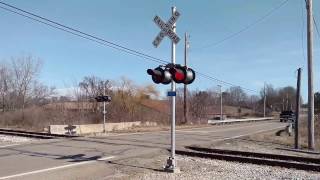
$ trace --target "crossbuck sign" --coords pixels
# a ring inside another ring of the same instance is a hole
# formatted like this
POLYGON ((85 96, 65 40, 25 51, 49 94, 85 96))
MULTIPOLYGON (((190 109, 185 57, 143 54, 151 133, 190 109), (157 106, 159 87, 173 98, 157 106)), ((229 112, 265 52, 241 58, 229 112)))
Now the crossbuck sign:
POLYGON ((166 24, 159 16, 155 16, 153 20, 160 28, 161 30, 154 40, 152 44, 156 47, 158 47, 161 42, 165 36, 168 36, 176 45, 180 40, 180 39, 176 33, 172 31, 173 25, 177 20, 179 18, 180 14, 178 11, 175 11, 175 12, 168 21, 166 24))

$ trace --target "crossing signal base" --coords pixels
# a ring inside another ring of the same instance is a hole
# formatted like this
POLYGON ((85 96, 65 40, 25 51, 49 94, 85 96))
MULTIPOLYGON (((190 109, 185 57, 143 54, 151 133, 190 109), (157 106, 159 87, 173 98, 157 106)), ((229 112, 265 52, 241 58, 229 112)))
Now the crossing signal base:
POLYGON ((150 76, 151 75, 153 82, 157 84, 168 84, 172 82, 173 81, 177 83, 190 84, 195 80, 195 71, 192 69, 185 66, 181 66, 180 64, 169 64, 165 66, 160 66, 154 69, 148 69, 147 72, 150 76))

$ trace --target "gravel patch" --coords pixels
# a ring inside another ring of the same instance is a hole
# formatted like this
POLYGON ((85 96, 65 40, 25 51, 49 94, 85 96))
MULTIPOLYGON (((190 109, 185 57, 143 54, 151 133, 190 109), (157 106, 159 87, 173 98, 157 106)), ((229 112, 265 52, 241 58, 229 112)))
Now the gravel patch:
POLYGON ((320 173, 316 172, 311 172, 299 170, 282 168, 280 167, 263 166, 259 165, 248 164, 209 159, 189 157, 185 156, 177 156, 178 164, 180 168, 181 172, 175 174, 171 173, 159 172, 149 172, 129 179, 140 179, 147 180, 151 179, 156 180, 162 180, 164 179, 169 180, 173 179, 194 180, 208 180, 215 179, 219 180, 228 179, 238 180, 243 179, 264 179, 268 180, 275 179, 320 179, 320 173))
MULTIPOLYGON (((113 179, 124 180, 130 179, 137 180, 175 180, 210 180, 215 179, 220 180, 229 179, 233 180, 262 179, 266 180, 283 179, 313 179, 320 179, 320 172, 308 171, 271 166, 218 160, 176 155, 178 166, 181 172, 176 174, 163 172, 161 167, 165 164, 168 155, 153 155, 141 157, 134 159, 120 161, 118 162, 117 171, 118 176, 114 176, 113 179)), ((256 152, 300 156, 320 158, 319 154, 304 153, 291 151, 291 147, 292 137, 276 137, 274 132, 270 132, 252 136, 218 142, 210 143, 205 145, 201 144, 201 147, 224 149, 247 151, 256 152)))

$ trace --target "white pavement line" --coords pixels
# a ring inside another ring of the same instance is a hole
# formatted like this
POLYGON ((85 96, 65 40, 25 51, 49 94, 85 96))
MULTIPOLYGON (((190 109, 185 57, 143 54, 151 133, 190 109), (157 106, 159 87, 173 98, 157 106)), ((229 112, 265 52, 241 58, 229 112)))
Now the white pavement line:
POLYGON ((0 148, 4 148, 9 147, 20 145, 21 144, 8 144, 10 145, 6 145, 0 146, 0 148))
POLYGON ((244 134, 231 137, 223 138, 214 140, 212 141, 216 141, 227 140, 234 139, 245 136, 256 134, 265 132, 272 131, 278 129, 282 129, 286 127, 276 127, 278 128, 274 128, 265 130, 256 131, 251 133, 248 133, 244 134))
POLYGON ((114 158, 114 156, 107 156, 109 157, 105 157, 97 159, 97 161, 103 161, 114 158))
MULTIPOLYGON (((190 131, 186 130, 176 130, 176 132, 189 133, 205 133, 218 132, 216 131, 194 131, 190 130, 192 131, 188 130, 190 131)), ((229 130, 229 129, 228 128, 228 130, 229 130)))
POLYGON ((178 132, 195 133, 209 133, 220 132, 232 130, 242 129, 244 128, 253 127, 262 126, 266 124, 259 124, 257 125, 251 125, 236 127, 231 127, 223 129, 221 129, 210 131, 193 131, 192 129, 190 130, 175 130, 178 132))
MULTIPOLYGON (((236 125, 248 125, 248 123, 250 127, 251 126, 259 123, 259 125, 266 124, 274 123, 277 121, 272 120, 274 121, 270 121, 254 122, 243 123, 235 124, 228 124, 218 125, 214 125, 208 124, 208 126, 202 127, 186 128, 181 129, 181 130, 186 129, 186 130, 189 129, 207 129, 209 128, 222 126, 226 128, 235 126, 236 125), (252 124, 249 124, 250 123, 252 124)), ((244 127, 246 126, 241 126, 244 127)))
POLYGON ((76 163, 66 165, 58 166, 50 168, 38 170, 22 173, 8 176, 0 177, 0 180, 10 179, 12 178, 21 177, 23 176, 35 174, 44 172, 56 170, 66 168, 82 165, 91 163, 99 161, 103 161, 105 160, 114 158, 114 156, 108 156, 110 157, 105 157, 97 159, 98 160, 93 160, 87 161, 76 163))
POLYGON ((103 137, 113 137, 120 136, 124 136, 129 135, 127 136, 132 135, 138 135, 151 133, 160 132, 169 132, 169 130, 164 130, 166 131, 153 131, 143 132, 133 133, 129 133, 115 134, 110 135, 106 136, 103 137))
MULTIPOLYGON (((141 135, 145 134, 156 133, 168 132, 171 130, 163 130, 161 131, 150 131, 144 132, 130 133, 114 134, 106 136, 104 137, 113 137, 122 136, 137 135, 141 135)), ((185 129, 176 129, 177 132, 193 132, 192 130, 195 129, 207 129, 216 127, 218 126, 211 126, 209 127, 204 127, 188 128, 184 130, 185 129)), ((224 126, 226 129, 216 131, 224 131, 236 129, 249 127, 253 126, 257 126, 256 124, 252 124, 247 126, 243 126, 232 128, 234 127, 228 128, 231 126, 235 126, 233 125, 224 125, 224 126)), ((267 123, 259 124, 258 125, 258 126, 268 124, 271 122, 265 122, 267 123)), ((211 132, 217 132, 215 131, 208 131, 211 132)), ((197 131, 193 131, 195 132, 197 131)))

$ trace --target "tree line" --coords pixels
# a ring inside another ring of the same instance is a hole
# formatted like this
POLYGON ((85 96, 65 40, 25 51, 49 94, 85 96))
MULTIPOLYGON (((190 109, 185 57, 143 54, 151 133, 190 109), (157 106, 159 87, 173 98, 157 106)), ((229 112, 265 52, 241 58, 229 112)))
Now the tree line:
MULTIPOLYGON (((112 96, 112 101, 107 106, 107 116, 108 122, 142 121, 156 121, 163 124, 170 123, 170 99, 166 97, 161 97, 159 92, 154 84, 142 85, 138 85, 131 80, 124 77, 116 81, 99 77, 93 75, 83 77, 80 81, 73 84, 72 93, 68 96, 61 96, 55 92, 55 88, 47 86, 39 81, 40 73, 42 66, 42 61, 38 58, 30 56, 23 56, 0 62, 0 123, 6 125, 35 126, 41 128, 51 124, 69 124, 92 123, 101 123, 102 111, 102 104, 95 101, 95 97, 104 94, 112 96)), ((264 93, 266 96, 266 101, 267 113, 271 114, 271 112, 295 109, 296 89, 290 86, 279 88, 275 88, 270 84, 266 84, 265 88, 262 88, 259 95, 253 95, 249 94, 239 86, 229 87, 222 92, 223 102, 223 106, 228 106, 237 108, 237 115, 261 116, 263 112, 263 105, 264 93), (242 109, 250 110, 245 113, 242 109)), ((213 112, 219 112, 220 98, 220 94, 217 88, 212 88, 205 90, 188 90, 187 95, 188 110, 187 114, 190 120, 196 122, 205 122, 213 112)), ((183 89, 177 88, 177 123, 183 123, 183 89)), ((320 107, 320 94, 318 91, 315 95, 315 104, 318 114, 320 107)), ((224 108, 226 115, 228 108, 224 108)))
POLYGON ((40 59, 35 58, 31 56, 22 56, 24 57, 12 58, 8 61, 1 61, 0 64, 0 110, 3 112, 9 111, 24 110, 26 106, 37 105, 42 105, 48 102, 49 97, 54 94, 54 87, 49 87, 40 82, 38 79, 42 63, 40 59))

